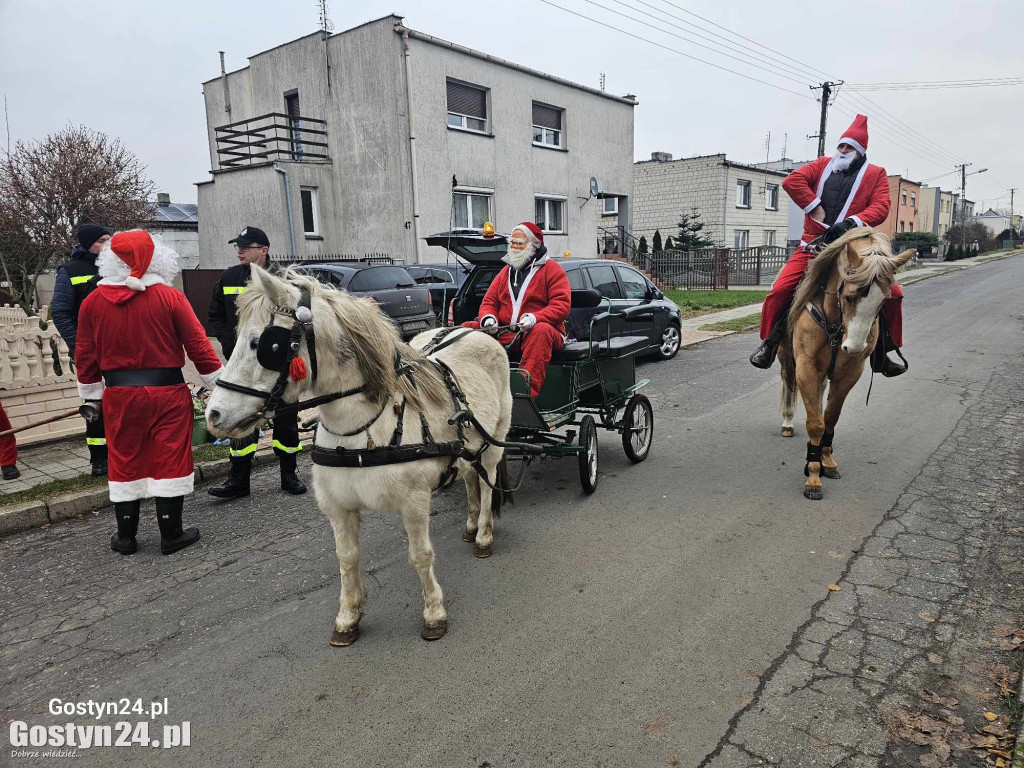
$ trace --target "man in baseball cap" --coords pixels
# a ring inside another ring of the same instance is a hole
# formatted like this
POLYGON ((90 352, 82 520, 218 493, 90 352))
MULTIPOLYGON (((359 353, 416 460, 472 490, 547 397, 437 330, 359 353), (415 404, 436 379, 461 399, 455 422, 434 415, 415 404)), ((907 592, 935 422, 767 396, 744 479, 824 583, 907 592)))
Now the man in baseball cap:
MULTIPOLYGON (((269 238, 262 229, 247 225, 229 244, 234 244, 239 263, 227 269, 213 290, 208 315, 216 337, 220 340, 225 358, 230 358, 236 342, 237 320, 236 300, 245 290, 251 278, 251 264, 274 271, 269 261, 269 238)), ((282 490, 295 495, 306 493, 307 488, 296 474, 297 454, 301 449, 296 412, 278 415, 274 418, 273 449, 280 462, 282 490)), ((209 494, 219 498, 232 499, 249 495, 251 470, 258 439, 258 428, 250 437, 230 441, 230 474, 223 485, 208 489, 209 494)))

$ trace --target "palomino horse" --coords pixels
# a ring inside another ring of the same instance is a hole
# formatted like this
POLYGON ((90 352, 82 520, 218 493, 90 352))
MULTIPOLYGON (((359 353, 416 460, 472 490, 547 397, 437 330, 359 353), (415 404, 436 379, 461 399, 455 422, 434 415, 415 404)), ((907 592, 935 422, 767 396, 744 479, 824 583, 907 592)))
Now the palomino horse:
POLYGON ((783 388, 781 402, 783 419, 782 436, 794 435, 793 421, 798 387, 805 406, 808 437, 804 494, 809 499, 822 499, 821 477, 840 478, 833 452, 834 430, 847 395, 859 379, 878 336, 878 315, 894 284, 896 271, 910 259, 915 251, 907 250, 894 257, 887 236, 866 227, 852 230, 825 248, 810 263, 796 293, 788 318, 790 330, 779 351, 783 388), (828 385, 827 405, 825 399, 826 381, 828 385))
MULTIPOLYGON (((421 580, 423 601, 423 639, 436 640, 447 632, 447 615, 433 565, 434 553, 429 534, 431 492, 456 472, 466 483, 469 509, 464 540, 474 541, 477 557, 491 554, 493 520, 502 496, 487 484, 496 482, 504 451, 486 443, 475 428, 448 421, 456 411, 471 409, 477 423, 499 442, 507 435, 512 407, 508 360, 502 345, 486 334, 465 330, 449 335, 462 337, 427 357, 413 346, 402 343, 393 324, 373 303, 321 285, 316 280, 289 270, 279 277, 253 266, 252 281, 239 300, 238 342, 207 407, 207 426, 215 435, 238 438, 250 434, 262 419, 306 396, 300 407, 319 406, 319 420, 313 452, 313 483, 317 502, 333 526, 340 569, 340 603, 331 643, 340 646, 354 643, 367 594, 360 568, 359 535, 360 510, 400 513, 408 538, 409 557, 421 580), (466 457, 479 464, 479 475, 466 457)), ((427 332, 414 340, 421 347, 434 332, 427 332)))

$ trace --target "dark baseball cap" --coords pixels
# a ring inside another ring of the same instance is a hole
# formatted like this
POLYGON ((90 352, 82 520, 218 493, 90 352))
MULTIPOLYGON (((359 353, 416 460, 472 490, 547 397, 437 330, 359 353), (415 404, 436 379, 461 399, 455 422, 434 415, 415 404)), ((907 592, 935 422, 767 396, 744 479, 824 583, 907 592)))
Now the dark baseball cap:
POLYGON ((269 239, 263 230, 252 226, 247 226, 242 230, 238 236, 231 240, 228 240, 229 244, 235 244, 243 246, 259 245, 269 247, 270 243, 269 239))

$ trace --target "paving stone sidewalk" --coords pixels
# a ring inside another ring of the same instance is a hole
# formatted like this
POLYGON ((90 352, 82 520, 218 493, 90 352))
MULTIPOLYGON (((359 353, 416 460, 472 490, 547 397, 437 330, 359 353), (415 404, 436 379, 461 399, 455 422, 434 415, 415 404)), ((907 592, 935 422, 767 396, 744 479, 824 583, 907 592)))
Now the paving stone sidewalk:
MULTIPOLYGON (((1024 361, 996 370, 977 404, 966 413, 873 532, 852 556, 835 592, 826 584, 808 622, 794 634, 787 650, 763 673, 752 701, 734 716, 724 737, 700 765, 712 768, 749 768, 753 766, 919 766, 923 767, 1009 765, 1016 703, 1024 628, 1024 371, 1024 361)), ((842 467, 842 441, 839 435, 836 454, 842 467)))

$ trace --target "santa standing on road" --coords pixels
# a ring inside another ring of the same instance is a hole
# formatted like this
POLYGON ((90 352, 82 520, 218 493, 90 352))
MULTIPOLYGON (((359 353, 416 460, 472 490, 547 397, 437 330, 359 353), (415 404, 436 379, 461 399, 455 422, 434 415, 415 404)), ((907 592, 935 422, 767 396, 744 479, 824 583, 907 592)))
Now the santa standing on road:
POLYGON ((198 528, 182 529, 183 496, 193 491, 194 478, 191 445, 193 418, 192 397, 181 371, 187 352, 208 387, 213 385, 222 366, 185 296, 171 285, 178 268, 178 255, 142 230, 116 233, 97 258, 101 282, 82 304, 79 318, 76 359, 79 394, 101 410, 105 420, 109 454, 108 474, 110 498, 114 505, 118 530, 111 540, 111 548, 126 555, 137 551, 136 536, 141 499, 155 496, 162 551, 166 555, 193 544, 199 537, 198 528))

